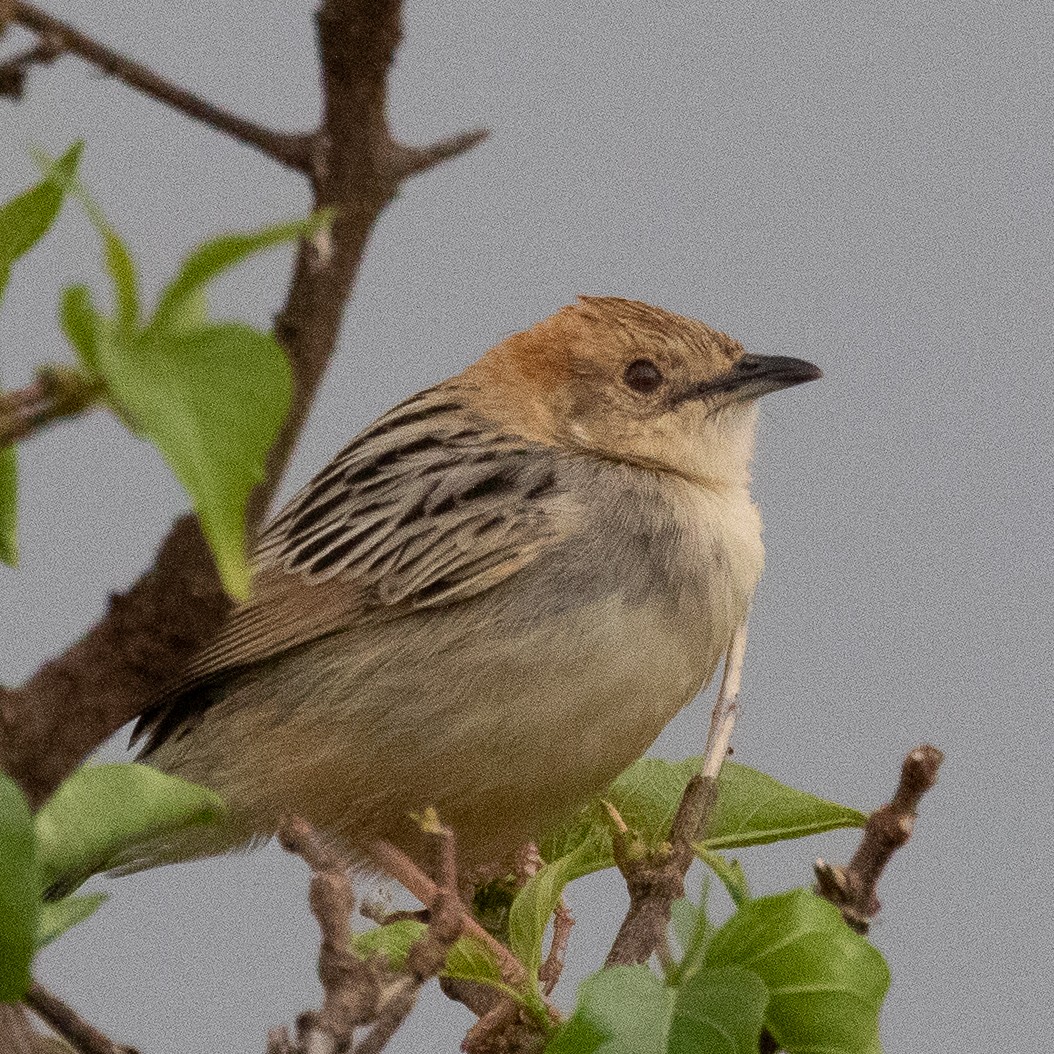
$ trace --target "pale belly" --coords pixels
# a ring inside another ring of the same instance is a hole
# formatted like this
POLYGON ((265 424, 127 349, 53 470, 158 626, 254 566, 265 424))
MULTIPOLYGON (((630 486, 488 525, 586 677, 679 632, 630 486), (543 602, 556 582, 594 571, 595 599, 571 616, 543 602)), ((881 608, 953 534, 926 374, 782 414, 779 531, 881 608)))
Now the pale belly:
POLYGON ((539 835, 547 825, 578 806, 644 753, 668 721, 710 680, 746 611, 762 565, 759 526, 751 505, 730 522, 721 507, 692 510, 688 522, 654 536, 643 523, 611 556, 595 547, 553 554, 471 601, 356 627, 319 641, 233 682, 187 740, 163 746, 155 759, 160 767, 213 787, 227 798, 235 818, 230 841, 273 832, 282 814, 301 814, 355 852, 366 854, 373 839, 387 838, 415 851, 417 830, 409 815, 432 805, 457 833, 463 865, 478 865, 539 835))
POLYGON ((719 617, 693 622, 651 605, 634 605, 616 597, 567 610, 519 635, 461 634, 449 640, 450 620, 422 619, 417 636, 393 644, 391 627, 377 627, 371 639, 334 637, 287 659, 249 684, 234 684, 227 698, 210 711, 194 736, 194 752, 164 751, 158 760, 169 770, 215 787, 228 799, 244 833, 270 833, 283 814, 295 811, 334 835, 352 851, 365 851, 372 839, 387 838, 415 850, 416 828, 409 815, 432 805, 457 833, 464 864, 479 864, 530 839, 598 791, 645 751, 662 729, 711 677, 726 647, 738 610, 722 603, 719 617), (230 755, 230 744, 251 743, 251 749, 230 755), (264 697, 282 702, 281 709, 259 705, 264 697))

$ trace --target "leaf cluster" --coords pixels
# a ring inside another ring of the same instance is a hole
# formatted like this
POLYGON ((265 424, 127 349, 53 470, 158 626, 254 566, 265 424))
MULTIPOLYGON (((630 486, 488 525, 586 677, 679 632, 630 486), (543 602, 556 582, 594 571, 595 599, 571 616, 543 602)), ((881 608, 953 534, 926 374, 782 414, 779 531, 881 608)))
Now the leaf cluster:
MULTIPOLYGON (((312 238, 330 224, 328 212, 252 232, 226 234, 201 244, 187 256, 148 313, 142 304, 137 271, 131 252, 75 177, 81 150, 79 142, 56 161, 46 163, 44 179, 0 208, 0 296, 13 264, 46 234, 70 193, 78 197, 101 240, 103 263, 112 291, 111 309, 100 309, 87 285, 77 284, 63 291, 59 310, 60 325, 75 353, 77 367, 64 370, 65 383, 115 412, 127 426, 156 446, 190 496, 227 591, 240 599, 249 592, 246 510, 251 490, 263 480, 267 457, 287 413, 291 397, 291 371, 284 352, 271 333, 240 322, 212 319, 208 310, 207 287, 219 275, 257 253, 296 239, 312 238)), ((0 560, 15 563, 16 466, 13 447, 0 449, 0 560)))
MULTIPOLYGON (((804 889, 752 900, 742 867, 721 851, 865 825, 864 813, 794 789, 744 765, 729 763, 722 770, 717 808, 707 838, 693 847, 697 857, 716 873, 737 910, 720 929, 709 925, 704 905, 675 903, 673 929, 683 955, 660 974, 644 966, 605 968, 582 984, 574 1015, 551 1034, 546 1054, 755 1053, 764 1028, 791 1054, 821 1049, 842 1054, 877 1054, 878 1014, 888 983, 888 973, 879 951, 845 924, 836 908, 804 889)), ((679 763, 643 758, 620 776, 604 795, 547 837, 540 845, 544 864, 519 890, 502 883, 488 885, 488 902, 505 889, 510 900, 505 913, 489 907, 490 915, 504 918, 505 938, 529 976, 527 986, 510 990, 489 950, 468 938, 460 939, 448 961, 444 975, 491 985, 521 1002, 546 1028, 550 1027, 538 985, 545 939, 553 914, 568 884, 589 874, 615 866, 606 801, 627 822, 642 852, 661 846, 689 780, 700 769, 701 757, 679 763)), ((356 936, 353 942, 359 955, 381 955, 396 969, 426 930, 422 922, 400 920, 356 936)))
POLYGON ((70 895, 89 876, 132 861, 145 843, 161 841, 178 830, 222 823, 227 809, 215 793, 142 764, 84 765, 71 775, 33 817, 22 793, 12 780, 0 773, 0 1002, 20 1000, 28 986, 34 953, 73 926, 87 919, 107 898, 106 894, 70 895))

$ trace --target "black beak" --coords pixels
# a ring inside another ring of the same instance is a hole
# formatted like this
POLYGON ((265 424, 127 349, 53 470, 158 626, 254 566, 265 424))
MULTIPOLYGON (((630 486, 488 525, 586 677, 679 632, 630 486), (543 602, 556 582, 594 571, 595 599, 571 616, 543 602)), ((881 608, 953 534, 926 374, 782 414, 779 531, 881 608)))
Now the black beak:
POLYGON ((822 371, 815 365, 805 360, 784 356, 772 356, 745 354, 735 363, 729 372, 701 384, 683 395, 683 399, 702 399, 713 395, 733 394, 735 401, 755 398, 770 392, 816 380, 822 377, 822 371))

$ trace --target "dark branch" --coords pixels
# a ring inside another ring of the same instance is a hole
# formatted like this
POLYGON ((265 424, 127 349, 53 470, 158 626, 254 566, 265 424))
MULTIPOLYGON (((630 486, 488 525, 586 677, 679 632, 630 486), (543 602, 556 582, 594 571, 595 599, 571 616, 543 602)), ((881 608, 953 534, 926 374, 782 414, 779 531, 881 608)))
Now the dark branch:
POLYGON ((625 879, 630 898, 630 906, 606 960, 606 966, 645 964, 661 945, 671 918, 672 904, 684 895, 684 879, 694 857, 691 844, 696 838, 708 794, 707 784, 700 774, 690 780, 671 828, 669 842, 650 852, 635 839, 613 807, 609 807, 615 827, 613 842, 615 861, 625 879))
POLYGON ((40 1037, 30 1026, 25 1008, 22 1004, 0 1003, 0 1053, 5 1054, 38 1054, 35 1048, 40 1037))
MULTIPOLYGON (((326 0, 317 18, 324 110, 323 131, 312 140, 310 169, 314 188, 314 207, 333 206, 337 213, 326 252, 302 243, 286 302, 275 321, 275 333, 288 353, 294 372, 293 406, 270 457, 265 484, 255 493, 249 512, 249 529, 256 530, 285 468, 334 349, 344 310, 371 232, 380 213, 397 192, 400 178, 392 163, 394 148, 386 120, 387 76, 400 35, 398 0, 326 0)), ((144 709, 158 693, 215 634, 230 607, 195 519, 179 519, 162 545, 153 567, 126 594, 114 596, 108 613, 79 642, 40 669, 20 690, 0 689, 0 760, 38 805, 88 753, 144 709)), ((41 33, 59 23, 27 4, 15 4, 16 19, 41 33)), ((87 39, 70 29, 61 39, 68 51, 87 39)))
POLYGON ((74 27, 30 4, 16 0, 12 20, 41 35, 43 41, 53 52, 52 59, 59 53, 75 54, 131 87, 247 144, 252 146, 285 165, 304 172, 311 170, 313 134, 293 134, 276 132, 239 117, 163 78, 145 66, 96 41, 74 27))
POLYGON ((881 908, 877 895, 877 885, 893 854, 911 838, 920 800, 935 784, 943 758, 942 752, 931 745, 922 745, 908 754, 903 764, 899 782, 892 800, 871 814, 858 848, 847 867, 832 866, 821 860, 816 861, 816 892, 836 905, 849 925, 860 933, 867 933, 871 921, 881 908))
POLYGON ((0 95, 17 101, 23 97, 26 78, 33 65, 44 65, 53 62, 62 52, 62 46, 50 35, 43 35, 36 45, 14 56, 0 65, 0 95))
POLYGON ((487 139, 491 133, 486 129, 475 129, 452 136, 425 147, 413 147, 402 145, 394 145, 390 162, 393 175, 398 179, 404 179, 426 171, 447 160, 453 159, 469 151, 487 139))
POLYGON ((136 1054, 133 1048, 115 1043, 104 1034, 86 1021, 47 989, 34 981, 24 999, 25 1003, 51 1028, 81 1054, 136 1054))
POLYGON ((539 978, 545 996, 551 995, 561 976, 571 932, 575 924, 575 919, 562 897, 554 915, 552 939, 548 956, 539 971, 539 978))
POLYGON ((0 449, 33 435, 61 419, 77 415, 92 406, 103 393, 103 386, 74 368, 53 365, 41 367, 34 382, 22 389, 0 393, 0 449))

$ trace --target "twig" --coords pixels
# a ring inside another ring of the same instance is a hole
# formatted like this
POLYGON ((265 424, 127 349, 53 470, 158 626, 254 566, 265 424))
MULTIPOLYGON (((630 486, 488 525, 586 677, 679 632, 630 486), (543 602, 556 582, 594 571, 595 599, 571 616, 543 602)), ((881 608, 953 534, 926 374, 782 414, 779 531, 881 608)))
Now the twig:
POLYGON ((553 932, 549 954, 539 970, 539 979, 542 985, 543 993, 547 996, 551 995, 561 976, 571 932, 575 924, 575 919, 562 897, 554 913, 553 932))
POLYGON ((0 1053, 5 1054, 37 1054, 34 1048, 38 1035, 30 1027, 26 1010, 22 1004, 0 1003, 0 1053))
POLYGON ((414 147, 398 144, 394 146, 390 161, 392 175, 398 179, 405 179, 428 170, 445 161, 456 157, 474 148, 486 140, 490 134, 489 130, 480 128, 457 134, 425 147, 414 147))
POLYGON ((81 1054, 137 1054, 133 1048, 116 1043, 82 1018, 56 996, 34 980, 24 998, 25 1003, 51 1028, 81 1054))
POLYGON ((731 739, 739 710, 738 698, 740 693, 747 638, 747 626, 745 622, 736 630, 727 653, 721 686, 712 712, 710 726, 701 769, 702 791, 698 807, 698 816, 686 816, 686 825, 696 824, 689 837, 693 842, 704 839, 717 801, 720 772, 730 751, 731 739))
POLYGON ((256 148, 281 163, 301 171, 310 172, 314 135, 276 132, 230 113, 160 76, 145 66, 96 41, 81 31, 31 4, 16 0, 12 20, 41 35, 56 51, 75 54, 133 88, 189 116, 256 148))
POLYGON ((460 899, 457 886, 458 880, 454 834, 439 822, 433 810, 427 810, 422 826, 425 833, 432 835, 436 848, 437 860, 436 873, 439 878, 435 896, 429 905, 429 922, 425 935, 411 947, 405 967, 403 982, 387 1000, 370 1033, 357 1047, 356 1054, 378 1054, 400 1027, 413 1007, 422 984, 427 980, 436 976, 445 964, 452 947, 465 928, 465 922, 470 916, 460 899))
POLYGON ((877 897, 877 885, 893 854, 911 838, 921 797, 935 785, 944 754, 932 745, 922 745, 911 751, 905 759, 896 791, 891 801, 871 814, 858 847, 847 867, 830 865, 821 859, 816 862, 816 892, 836 905, 849 925, 860 933, 868 933, 870 922, 882 907, 877 897))
POLYGON ((470 1028, 461 1046, 462 1054, 542 1054, 548 1039, 547 1035, 524 1007, 510 999, 504 999, 470 1028))
POLYGON ((62 52, 62 48, 52 35, 43 35, 35 46, 29 48, 0 64, 0 95, 16 100, 20 100, 24 92, 26 76, 33 65, 40 65, 52 63, 62 52))
POLYGON ((51 365, 38 368, 36 380, 25 388, 0 393, 0 449, 10 445, 40 431, 59 420, 77 415, 95 404, 103 392, 102 385, 73 368, 57 365, 51 365))
MULTIPOLYGON (((402 851, 387 841, 376 841, 371 848, 371 856, 387 874, 396 879, 422 903, 431 910, 439 895, 441 889, 402 851)), ((463 931, 484 943, 496 958, 501 968, 503 980, 512 987, 519 987, 526 983, 527 977, 524 967, 508 948, 498 941, 480 925, 462 904, 463 920, 463 931)))
MULTIPOLYGON (((313 140, 311 169, 315 207, 333 206, 337 211, 328 254, 307 243, 301 246, 285 305, 275 320, 275 333, 289 354, 294 376, 293 404, 268 463, 265 483, 255 492, 248 516, 250 531, 258 527, 287 463, 334 349, 344 310, 374 223, 398 190, 401 174, 393 159, 398 154, 387 124, 387 78, 400 32, 400 0, 325 0, 317 20, 324 112, 322 132, 313 140)), ((19 690, 0 688, 0 764, 18 781, 33 804, 38 806, 88 753, 138 714, 216 632, 230 607, 196 519, 181 518, 161 545, 153 566, 126 594, 113 596, 108 613, 80 640, 42 668, 19 690)), ((16 18, 37 31, 57 23, 28 4, 15 3, 16 18)), ((434 164, 479 141, 470 136, 421 153, 434 164)), ((62 40, 68 49, 85 38, 74 30, 62 40)))
POLYGON ((325 846, 309 824, 295 816, 284 819, 279 831, 279 839, 283 848, 302 857, 312 870, 310 905, 320 929, 321 939, 318 971, 323 990, 323 1004, 320 1013, 303 1016, 300 1028, 301 1045, 306 1052, 318 1044, 311 1034, 316 1032, 331 1040, 335 1050, 349 1044, 355 1027, 373 1020, 380 995, 380 986, 374 972, 367 963, 353 955, 350 950, 350 920, 354 905, 354 895, 347 872, 347 864, 325 846))
POLYGON ((671 916, 672 903, 684 895, 684 879, 693 858, 692 843, 704 837, 717 799, 718 777, 728 751, 738 709, 737 700, 740 688, 746 641, 746 624, 737 630, 726 655, 722 684, 712 714, 710 729, 700 773, 690 780, 683 795, 666 844, 651 852, 635 840, 615 808, 605 803, 614 825, 613 844, 615 860, 625 879, 630 897, 630 906, 606 960, 606 965, 645 963, 662 945, 671 916))

